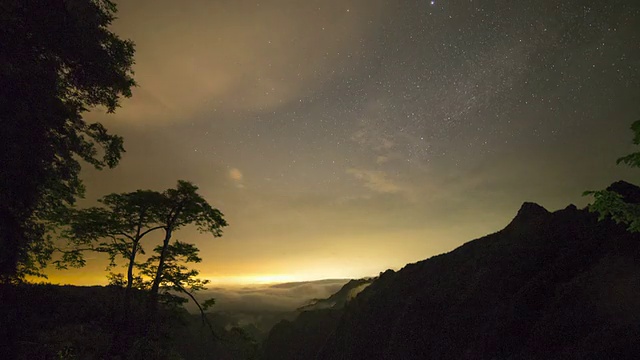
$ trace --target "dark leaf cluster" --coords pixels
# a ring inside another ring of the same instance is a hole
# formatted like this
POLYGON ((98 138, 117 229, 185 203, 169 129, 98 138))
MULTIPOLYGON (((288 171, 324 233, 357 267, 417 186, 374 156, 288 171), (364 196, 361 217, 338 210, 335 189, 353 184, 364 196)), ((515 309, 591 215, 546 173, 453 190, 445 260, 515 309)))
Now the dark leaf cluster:
POLYGON ((116 166, 124 150, 122 137, 111 134, 100 123, 87 123, 82 114, 95 107, 103 107, 108 112, 115 112, 121 98, 131 96, 131 88, 135 85, 132 72, 134 45, 131 41, 121 39, 108 29, 115 17, 116 5, 108 0, 6 0, 0 6, 0 119, 0 165, 0 245, 4 250, 0 256, 0 273, 5 279, 12 278, 18 279, 35 272, 43 259, 45 264, 51 247, 44 235, 49 229, 47 223, 59 222, 66 208, 85 193, 79 174, 82 160, 99 169, 116 166))

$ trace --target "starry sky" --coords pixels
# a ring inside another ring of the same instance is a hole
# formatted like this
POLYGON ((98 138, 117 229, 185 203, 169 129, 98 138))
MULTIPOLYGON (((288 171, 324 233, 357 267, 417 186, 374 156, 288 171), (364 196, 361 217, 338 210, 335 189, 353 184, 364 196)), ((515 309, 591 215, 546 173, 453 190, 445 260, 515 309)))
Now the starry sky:
MULTIPOLYGON (((87 187, 86 206, 107 193, 147 189, 164 190, 182 179, 194 182, 211 204, 222 211, 230 224, 222 238, 213 239, 189 229, 177 233, 177 238, 198 244, 204 261, 198 266, 204 276, 222 284, 370 276, 451 250, 465 242, 503 228, 512 219, 523 201, 534 201, 551 210, 588 203, 581 195, 584 190, 601 188, 618 179, 640 180, 640 171, 614 165, 616 158, 633 150, 629 125, 640 117, 640 3, 636 0, 585 1, 513 0, 398 1, 386 0, 187 0, 138 0, 121 2, 114 32, 137 43, 135 77, 140 86, 113 116, 95 110, 87 119, 103 122, 111 131, 125 137, 126 154, 117 169, 101 171, 82 170, 87 187)), ((79 283, 105 283, 104 263, 97 258, 81 271, 52 272, 52 281, 79 283)))

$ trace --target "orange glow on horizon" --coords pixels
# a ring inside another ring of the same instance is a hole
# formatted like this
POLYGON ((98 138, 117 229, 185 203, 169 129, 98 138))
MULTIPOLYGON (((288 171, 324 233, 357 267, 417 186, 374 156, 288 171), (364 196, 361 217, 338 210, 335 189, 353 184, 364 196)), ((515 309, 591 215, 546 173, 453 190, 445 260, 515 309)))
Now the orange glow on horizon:
POLYGON ((216 276, 209 276, 205 278, 213 285, 238 285, 261 284, 273 284, 291 282, 308 281, 317 279, 308 279, 302 276, 287 274, 253 274, 249 275, 216 276))
MULTIPOLYGON (((314 276, 310 274, 296 274, 241 274, 237 275, 233 274, 227 275, 204 275, 199 277, 210 281, 209 286, 234 286, 257 285, 267 285, 292 282, 300 282, 320 280, 331 278, 335 279, 350 278, 337 276, 332 277, 314 276)), ((104 286, 108 284, 108 279, 102 273, 89 273, 80 271, 79 270, 49 272, 48 278, 32 277, 28 277, 28 281, 32 283, 48 283, 60 285, 91 286, 104 286)))

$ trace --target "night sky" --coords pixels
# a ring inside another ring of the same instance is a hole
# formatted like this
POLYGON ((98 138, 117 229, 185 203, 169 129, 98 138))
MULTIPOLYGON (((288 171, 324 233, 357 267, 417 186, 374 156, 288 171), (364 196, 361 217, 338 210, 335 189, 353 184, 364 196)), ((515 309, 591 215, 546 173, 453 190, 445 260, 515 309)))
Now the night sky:
MULTIPOLYGON (((344 0, 200 1, 141 0, 121 2, 114 31, 137 44, 135 77, 140 86, 113 116, 96 111, 87 118, 104 123, 111 131, 125 137, 126 154, 117 169, 101 171, 82 170, 87 187, 86 206, 107 193, 144 189, 165 190, 181 178, 196 183, 212 205, 222 210, 230 224, 222 238, 213 239, 189 229, 179 232, 176 238, 198 244, 204 261, 199 267, 205 277, 224 283, 366 277, 450 250, 470 240, 504 228, 524 201, 534 201, 551 210, 589 202, 580 195, 586 189, 599 189, 618 179, 639 180, 640 171, 614 165, 616 158, 633 150, 629 125, 640 116, 640 2, 636 0, 582 1, 577 0, 423 1, 344 0)), ((81 271, 53 272, 51 280, 74 283, 105 283, 104 263, 94 259, 81 271)))

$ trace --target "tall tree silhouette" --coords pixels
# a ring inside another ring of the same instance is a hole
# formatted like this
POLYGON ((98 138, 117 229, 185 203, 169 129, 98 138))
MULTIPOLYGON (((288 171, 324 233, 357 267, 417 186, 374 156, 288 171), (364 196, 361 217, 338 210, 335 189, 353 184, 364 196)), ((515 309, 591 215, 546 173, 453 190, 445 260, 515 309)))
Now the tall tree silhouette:
POLYGON ((177 274, 170 275, 171 271, 180 268, 173 265, 168 265, 167 261, 175 261, 175 256, 181 256, 189 262, 198 262, 197 249, 188 244, 177 242, 171 243, 173 234, 184 226, 195 225, 200 232, 209 233, 216 237, 222 236, 222 230, 227 224, 222 213, 213 207, 197 192, 198 187, 187 181, 179 180, 176 187, 161 193, 149 190, 140 190, 129 193, 107 195, 99 201, 105 206, 84 209, 72 212, 68 218, 68 227, 63 233, 70 240, 72 248, 65 252, 59 264, 84 265, 83 251, 90 250, 109 253, 113 266, 118 256, 125 258, 127 262, 126 289, 131 290, 134 279, 133 270, 136 264, 136 256, 144 251, 141 245, 142 238, 153 231, 164 230, 163 242, 155 250, 157 254, 148 259, 153 263, 153 273, 148 272, 151 265, 146 266, 146 274, 150 279, 150 304, 154 304, 157 300, 160 284, 169 277, 178 278, 177 274))
POLYGON ((158 341, 155 337, 157 303, 180 305, 185 299, 171 295, 168 290, 180 292, 190 297, 200 309, 203 320, 214 334, 204 312, 213 301, 198 302, 193 293, 204 288, 207 282, 197 277, 199 271, 185 267, 186 263, 201 262, 196 246, 172 239, 173 234, 183 226, 194 225, 202 232, 210 233, 215 237, 222 235, 222 227, 227 225, 222 213, 213 207, 197 192, 198 188, 190 182, 179 180, 175 189, 169 189, 161 193, 149 190, 139 190, 134 192, 108 195, 99 200, 103 205, 70 212, 67 226, 63 233, 70 241, 71 249, 64 249, 61 264, 84 265, 83 251, 90 250, 108 253, 113 267, 119 258, 124 258, 127 266, 126 283, 123 276, 118 274, 111 278, 125 287, 122 315, 115 326, 118 330, 112 339, 111 352, 113 356, 120 356, 130 349, 135 339, 142 336, 152 344, 158 341), (148 291, 146 322, 137 323, 132 312, 133 287, 148 291), (146 235, 159 230, 164 230, 163 242, 154 249, 155 254, 140 262, 137 255, 145 254, 141 242, 146 235), (136 267, 141 271, 137 274, 133 274, 136 267))
POLYGON ((173 233, 184 226, 192 224, 196 226, 200 232, 212 234, 215 238, 222 235, 222 228, 227 225, 222 213, 217 209, 213 208, 202 196, 197 193, 198 187, 187 181, 179 180, 175 189, 169 189, 164 192, 165 200, 165 204, 164 211, 161 216, 161 226, 163 227, 165 234, 162 244, 157 250, 157 265, 151 286, 148 308, 152 318, 157 306, 158 294, 161 282, 165 279, 165 269, 170 251, 169 252, 173 233))
POLYGON ((132 41, 122 39, 108 29, 115 17, 116 7, 110 0, 7 0, 2 2, 0 15, 0 122, 0 222, 0 278, 2 282, 18 281, 26 275, 36 273, 38 267, 49 259, 51 244, 45 236, 47 223, 56 219, 65 208, 85 192, 79 176, 82 160, 99 169, 116 166, 124 149, 122 138, 108 133, 104 126, 98 123, 88 123, 82 115, 92 108, 100 107, 109 112, 115 112, 121 98, 131 96, 131 88, 135 85, 132 75, 134 48, 132 41))
POLYGON ((205 313, 207 309, 215 304, 215 299, 207 299, 201 304, 194 295, 198 291, 206 289, 209 280, 198 278, 199 272, 200 271, 186 267, 188 263, 198 263, 202 261, 198 254, 200 250, 192 244, 187 243, 176 240, 164 248, 160 245, 154 249, 156 255, 149 257, 147 261, 141 265, 141 272, 152 279, 157 273, 159 264, 160 256, 164 250, 163 270, 160 278, 159 289, 159 298, 162 297, 165 303, 182 304, 188 300, 175 295, 171 292, 185 294, 193 301, 200 311, 203 323, 207 325, 214 338, 218 339, 205 313))
POLYGON ((63 233, 70 241, 72 248, 68 251, 64 251, 60 264, 84 265, 83 251, 90 250, 109 253, 111 267, 115 266, 119 257, 125 259, 127 267, 124 303, 124 318, 128 317, 129 305, 134 279, 134 270, 138 254, 145 254, 141 242, 144 237, 152 232, 163 228, 159 221, 162 212, 167 199, 159 192, 148 190, 139 190, 134 192, 107 195, 99 200, 103 205, 102 207, 92 207, 72 212, 68 222, 68 227, 63 233))

